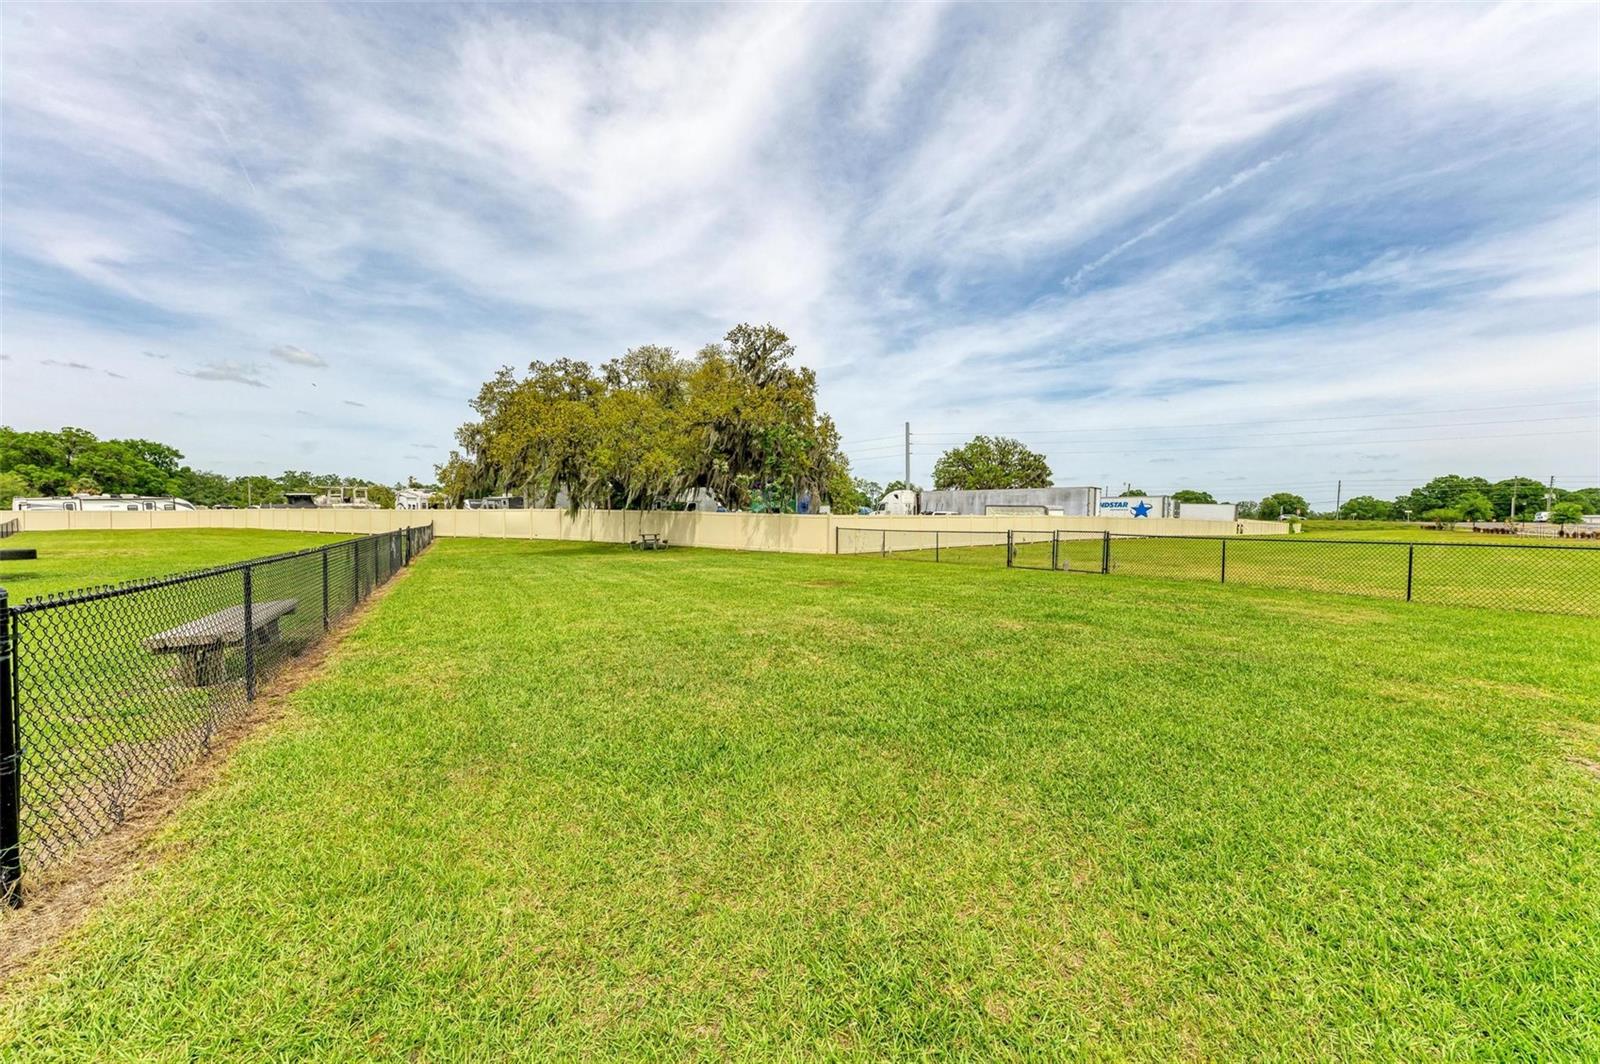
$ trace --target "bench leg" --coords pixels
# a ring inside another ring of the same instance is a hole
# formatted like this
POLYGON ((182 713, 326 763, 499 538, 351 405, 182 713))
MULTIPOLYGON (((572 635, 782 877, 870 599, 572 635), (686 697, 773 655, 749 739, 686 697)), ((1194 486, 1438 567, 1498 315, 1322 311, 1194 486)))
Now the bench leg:
POLYGON ((221 682, 225 679, 224 649, 218 646, 196 648, 183 652, 180 658, 179 674, 183 682, 189 686, 202 687, 221 682))
POLYGON ((208 686, 222 682, 226 679, 225 656, 224 648, 219 646, 204 649, 200 652, 197 686, 208 686))

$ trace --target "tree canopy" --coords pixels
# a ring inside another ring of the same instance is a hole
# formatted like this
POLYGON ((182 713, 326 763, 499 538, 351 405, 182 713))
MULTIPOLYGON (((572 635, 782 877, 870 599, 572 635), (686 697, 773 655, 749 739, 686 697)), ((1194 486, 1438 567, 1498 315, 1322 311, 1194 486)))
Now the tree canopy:
POLYGON ((964 445, 946 451, 939 459, 934 468, 934 486, 936 490, 950 489, 971 490, 1050 487, 1053 475, 1044 457, 1030 450, 1016 439, 979 435, 964 445))
POLYGON ((1557 504, 1551 512, 1550 520, 1555 524, 1564 525, 1581 523, 1583 516, 1583 507, 1577 502, 1570 501, 1557 504))
POLYGON ((1171 498, 1178 503, 1213 504, 1217 501, 1209 492, 1192 489, 1179 489, 1172 493, 1171 498))
POLYGON ((1263 520, 1276 520, 1285 515, 1304 515, 1309 508, 1305 498, 1292 493, 1280 492, 1265 496, 1256 507, 1258 517, 1263 520))
POLYGON ((1339 517, 1352 520, 1389 520, 1394 510, 1390 503, 1369 495, 1361 495, 1347 500, 1339 507, 1339 517))
POLYGON ((564 497, 568 507, 643 508, 671 505, 691 489, 706 489, 732 509, 793 510, 799 500, 853 502, 857 496, 833 421, 817 410, 815 372, 789 364, 796 350, 786 335, 775 327, 740 324, 690 359, 665 346, 642 345, 597 368, 578 360, 534 361, 520 378, 507 366, 482 386, 472 406, 478 418, 457 430, 458 449, 437 472, 452 500, 479 494, 515 493, 548 508, 564 497))

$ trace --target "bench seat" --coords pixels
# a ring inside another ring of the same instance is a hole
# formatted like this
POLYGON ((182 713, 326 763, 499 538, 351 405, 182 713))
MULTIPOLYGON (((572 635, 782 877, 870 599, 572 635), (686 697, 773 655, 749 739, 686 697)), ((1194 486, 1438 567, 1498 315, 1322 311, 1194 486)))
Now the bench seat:
MULTIPOLYGON (((223 656, 226 647, 243 645, 245 638, 244 608, 242 604, 223 609, 145 639, 142 645, 155 654, 177 654, 182 657, 184 680, 194 686, 205 686, 224 680, 223 656)), ((282 617, 295 612, 298 607, 298 599, 284 599, 252 603, 250 622, 256 645, 275 643, 280 636, 279 623, 282 617)))

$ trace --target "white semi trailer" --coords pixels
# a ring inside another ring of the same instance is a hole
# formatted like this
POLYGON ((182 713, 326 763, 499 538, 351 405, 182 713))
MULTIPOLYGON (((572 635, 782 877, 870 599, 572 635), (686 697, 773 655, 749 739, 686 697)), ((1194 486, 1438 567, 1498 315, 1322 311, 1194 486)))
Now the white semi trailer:
POLYGON ((1191 520, 1232 521, 1236 519, 1236 505, 1229 503, 1195 503, 1181 502, 1175 504, 1177 517, 1191 520))
POLYGON ((1170 496, 1128 496, 1099 498, 1095 516, 1113 518, 1168 518, 1174 516, 1173 510, 1174 504, 1170 496))

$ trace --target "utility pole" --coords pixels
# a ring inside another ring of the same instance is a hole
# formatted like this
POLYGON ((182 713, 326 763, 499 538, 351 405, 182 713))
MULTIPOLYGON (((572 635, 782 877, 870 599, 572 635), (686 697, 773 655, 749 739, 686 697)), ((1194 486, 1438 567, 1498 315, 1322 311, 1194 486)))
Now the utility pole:
POLYGON ((1549 478, 1549 486, 1546 493, 1546 512, 1552 511, 1554 503, 1554 474, 1549 478))
POLYGON ((909 420, 904 424, 904 479, 907 489, 911 489, 911 433, 909 420))
POLYGON ((1342 479, 1337 480, 1336 494, 1335 519, 1339 519, 1342 500, 1342 479))
POLYGON ((1513 493, 1512 493, 1508 523, 1514 526, 1516 522, 1516 512, 1517 492, 1520 482, 1520 478, 1513 480, 1513 493))

